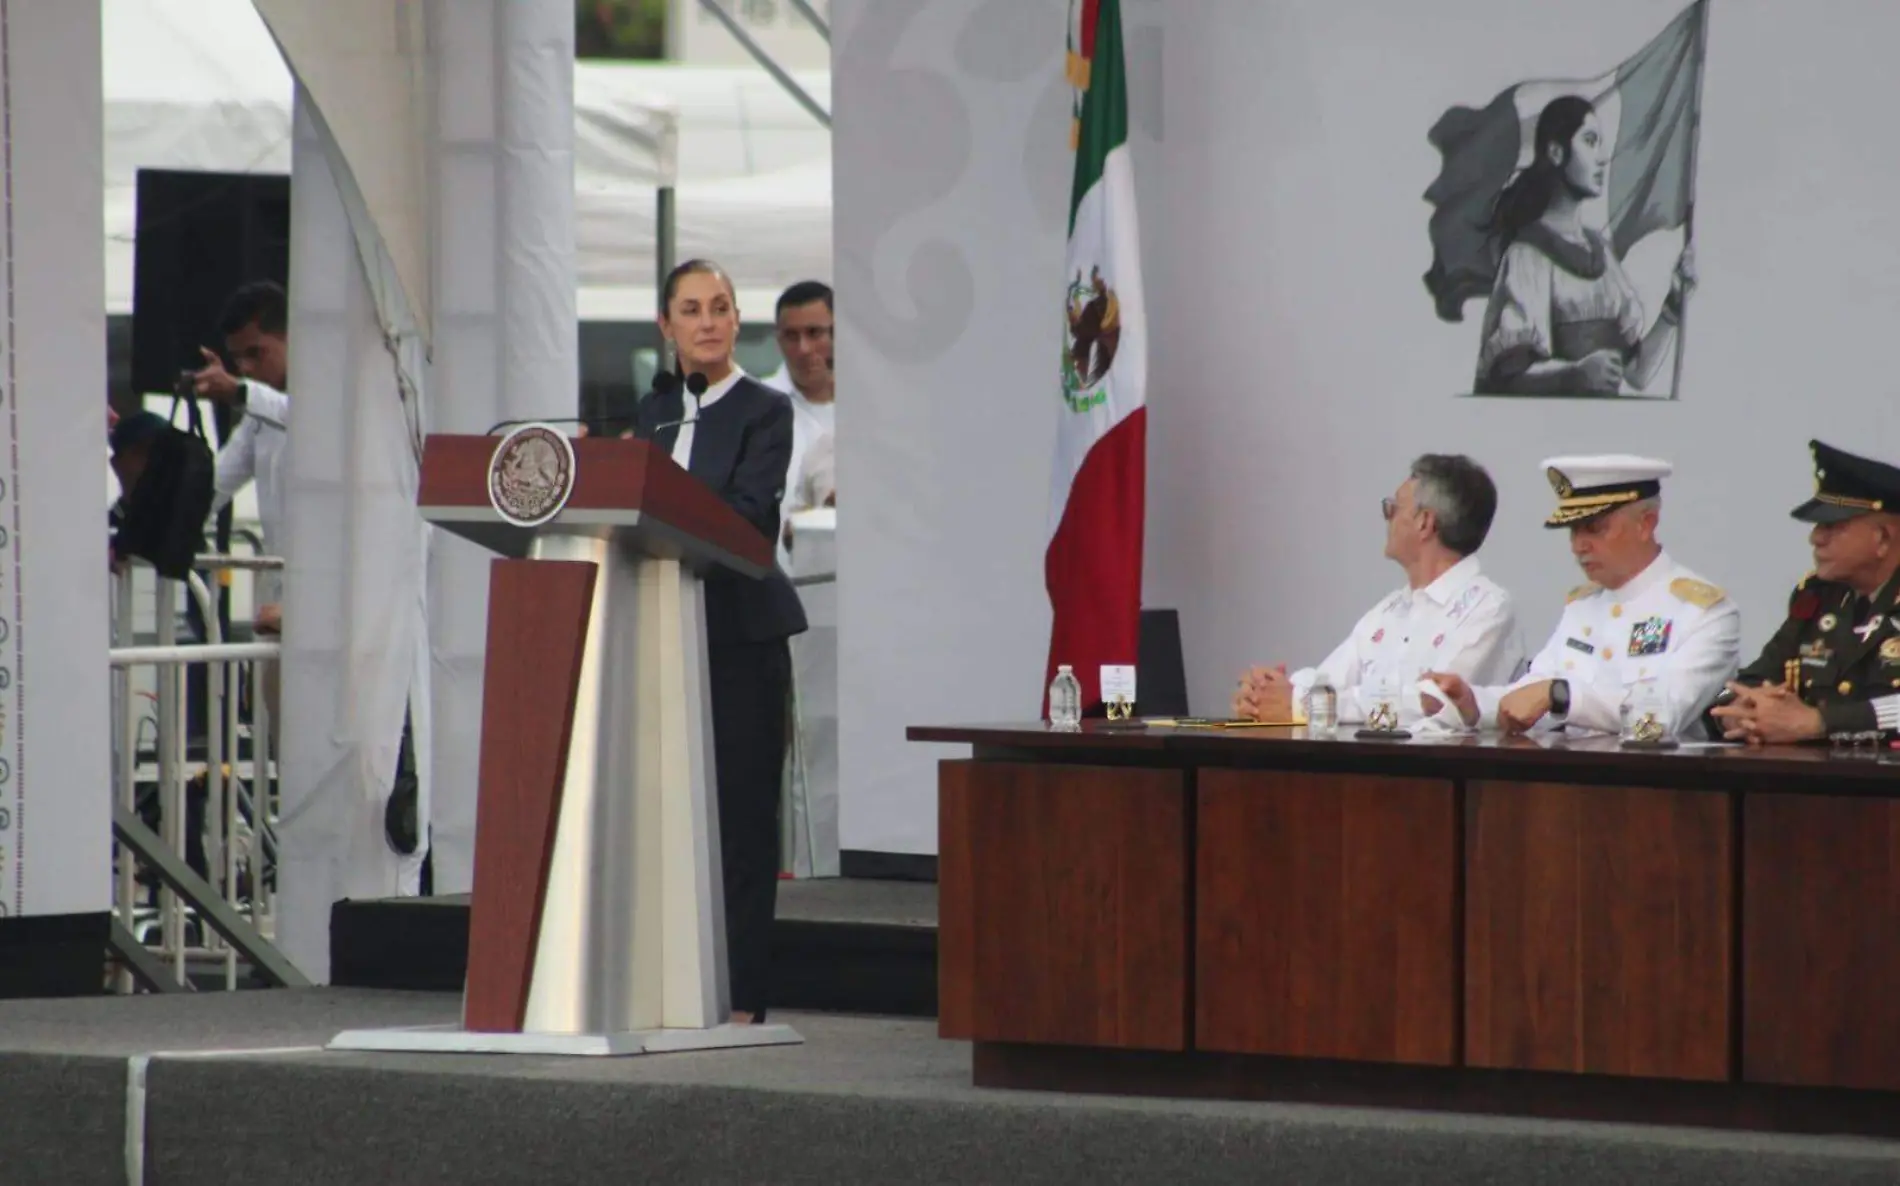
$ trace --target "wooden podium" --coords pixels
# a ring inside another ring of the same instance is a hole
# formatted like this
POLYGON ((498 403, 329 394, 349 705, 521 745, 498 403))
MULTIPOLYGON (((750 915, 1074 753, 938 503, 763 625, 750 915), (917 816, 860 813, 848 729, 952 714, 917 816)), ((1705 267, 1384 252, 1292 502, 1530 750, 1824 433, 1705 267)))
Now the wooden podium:
POLYGON ((801 1037, 783 1025, 730 1025, 702 578, 718 568, 757 578, 773 566, 773 543, 660 450, 644 440, 569 439, 547 425, 526 425, 504 436, 431 435, 425 443, 418 504, 427 521, 498 553, 491 565, 474 874, 463 1026, 346 1031, 331 1049, 545 1053, 606 1055, 799 1042, 801 1037), (540 502, 522 518, 523 490, 540 502))

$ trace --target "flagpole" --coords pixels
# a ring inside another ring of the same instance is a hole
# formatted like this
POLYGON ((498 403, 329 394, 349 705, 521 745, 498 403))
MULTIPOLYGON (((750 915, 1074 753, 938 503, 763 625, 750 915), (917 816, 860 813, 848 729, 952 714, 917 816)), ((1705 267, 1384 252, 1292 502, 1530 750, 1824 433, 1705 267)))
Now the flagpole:
MULTIPOLYGON (((1691 120, 1691 138, 1689 172, 1690 197, 1684 216, 1684 252, 1693 247, 1702 98, 1710 4, 1710 0, 1701 0, 1702 12, 1698 23, 1696 55, 1696 78, 1691 120)), ((1675 337, 1671 400, 1679 400, 1685 354, 1687 307, 1686 297, 1677 310, 1677 324, 1675 337)))

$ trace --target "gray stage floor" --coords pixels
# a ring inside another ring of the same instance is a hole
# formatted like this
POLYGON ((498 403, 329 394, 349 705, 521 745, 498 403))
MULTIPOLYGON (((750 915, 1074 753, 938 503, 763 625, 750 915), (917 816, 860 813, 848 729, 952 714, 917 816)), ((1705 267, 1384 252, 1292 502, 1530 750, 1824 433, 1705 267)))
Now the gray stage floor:
POLYGON ((1640 1183, 1900 1183, 1900 1145, 1867 1140, 1777 1137, 1279 1105, 1182 1102, 988 1091, 970 1087, 968 1046, 936 1039, 933 1022, 785 1014, 807 1039, 800 1047, 604 1060, 531 1057, 328 1054, 318 1047, 341 1028, 453 1021, 458 1001, 444 995, 318 989, 168 997, 1 1002, 0 1060, 0 1182, 125 1182, 128 1060, 150 1058, 144 1069, 142 1184, 240 1182, 763 1182, 1117 1183, 1121 1182, 1386 1183, 1640 1183))
MULTIPOLYGON (((852 923, 936 927, 938 918, 938 886, 934 883, 858 879, 830 878, 780 881, 778 892, 776 918, 805 922, 852 923)), ((468 894, 450 894, 415 900, 419 903, 467 907, 469 900, 468 894)))
POLYGON ((776 917, 800 921, 902 925, 936 927, 938 920, 938 885, 933 883, 835 878, 780 881, 776 917))

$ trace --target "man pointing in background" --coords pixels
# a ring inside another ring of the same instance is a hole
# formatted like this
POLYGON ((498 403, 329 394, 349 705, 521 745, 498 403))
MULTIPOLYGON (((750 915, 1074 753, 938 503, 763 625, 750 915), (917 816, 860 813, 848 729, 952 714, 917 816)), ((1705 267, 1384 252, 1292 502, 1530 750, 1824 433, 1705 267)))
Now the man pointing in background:
MULTIPOLYGON (((263 552, 279 556, 284 545, 284 466, 291 398, 284 391, 287 379, 287 297, 278 284, 261 281, 242 286, 231 295, 219 320, 226 350, 237 366, 238 375, 229 374, 217 352, 201 347, 205 366, 193 375, 195 394, 229 405, 242 418, 217 454, 215 513, 230 501, 247 482, 255 481, 263 552)), ((276 573, 259 573, 257 599, 274 617, 281 598, 281 583, 276 573)))

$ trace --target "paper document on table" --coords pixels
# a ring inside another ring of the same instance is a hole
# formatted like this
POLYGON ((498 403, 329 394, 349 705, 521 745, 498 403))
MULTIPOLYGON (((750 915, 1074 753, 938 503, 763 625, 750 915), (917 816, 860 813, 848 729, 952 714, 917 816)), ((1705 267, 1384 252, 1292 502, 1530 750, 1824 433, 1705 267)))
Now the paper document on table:
POLYGON ((1230 729, 1263 728, 1286 728, 1299 727, 1304 723, 1290 720, 1281 721, 1219 720, 1198 718, 1143 718, 1140 723, 1150 727, 1175 728, 1230 729))

